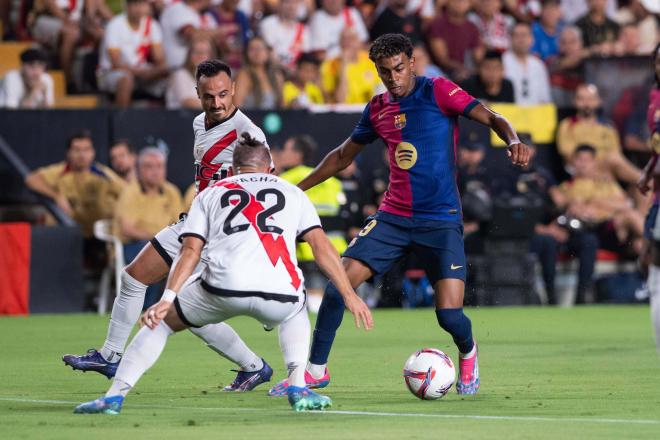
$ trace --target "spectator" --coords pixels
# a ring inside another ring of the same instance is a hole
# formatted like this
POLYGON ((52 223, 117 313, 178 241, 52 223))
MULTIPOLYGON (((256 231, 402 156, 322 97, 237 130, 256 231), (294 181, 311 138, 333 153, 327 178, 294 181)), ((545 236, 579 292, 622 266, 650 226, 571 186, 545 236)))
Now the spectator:
POLYGON ((472 72, 477 62, 482 58, 484 51, 478 28, 471 22, 467 20, 467 13, 470 8, 470 0, 448 0, 445 13, 436 18, 430 23, 428 31, 429 46, 433 58, 445 72, 457 81, 461 81, 467 78, 472 72))
POLYGON ((222 0, 217 6, 211 9, 210 14, 214 18, 217 31, 221 33, 223 37, 216 40, 217 47, 222 59, 233 69, 239 69, 242 64, 242 58, 247 42, 252 35, 249 24, 248 17, 241 11, 237 8, 238 4, 238 0, 222 0))
POLYGON ((445 76, 443 71, 437 66, 431 63, 429 54, 423 44, 416 44, 413 50, 413 56, 415 60, 414 67, 415 74, 418 76, 425 76, 431 78, 445 76))
POLYGON ((129 141, 125 139, 121 139, 116 141, 110 146, 109 153, 110 164, 113 171, 127 183, 132 183, 136 181, 136 157, 135 152, 129 141))
POLYGON ((112 19, 108 25, 100 53, 98 83, 101 90, 115 95, 115 104, 122 109, 130 105, 133 93, 137 91, 157 97, 162 97, 165 86, 164 79, 168 72, 161 44, 162 40, 161 29, 157 21, 150 16, 150 7, 147 0, 126 0, 126 11, 112 19))
POLYGON ((281 102, 281 93, 284 80, 281 71, 276 67, 271 59, 270 49, 262 37, 254 37, 247 43, 244 65, 238 73, 236 80, 234 103, 238 108, 253 109, 273 109, 278 108, 281 102))
POLYGON ((421 17, 413 12, 408 11, 406 0, 388 0, 385 8, 377 17, 371 28, 370 37, 372 41, 381 35, 388 33, 398 33, 407 35, 411 40, 415 44, 423 42, 422 27, 422 22, 421 17))
POLYGON ((512 83, 504 77, 504 69, 501 55, 495 51, 487 51, 479 65, 477 73, 461 84, 462 88, 475 98, 484 100, 490 102, 497 102, 514 103, 514 88, 512 83))
POLYGON ((513 18, 500 12, 502 8, 502 0, 477 0, 475 9, 476 11, 469 14, 468 19, 476 25, 479 30, 482 40, 486 48, 500 52, 504 52, 508 50, 510 46, 510 32, 515 22, 513 18))
POLYGON ((43 2, 35 2, 34 12, 36 16, 31 32, 34 39, 51 50, 57 51, 60 65, 65 75, 67 84, 72 83, 72 67, 75 48, 80 39, 81 33, 80 22, 85 1, 53 0, 43 0, 43 2))
POLYGON ((52 107, 54 103, 53 80, 51 76, 46 72, 47 60, 47 55, 38 49, 30 48, 22 52, 20 56, 21 64, 20 69, 11 70, 7 72, 1 84, 0 91, 0 108, 47 108, 52 107))
POLYGON ((88 131, 83 131, 72 136, 68 141, 65 161, 37 169, 26 176, 25 182, 28 188, 51 199, 69 216, 80 225, 84 238, 93 238, 93 225, 95 221, 112 217, 117 198, 125 185, 124 181, 111 170, 103 165, 94 162, 95 152, 91 136, 88 131))
POLYGON ((277 8, 277 13, 269 16, 263 19, 260 24, 260 34, 272 49, 280 64, 290 69, 296 68, 296 61, 301 54, 311 51, 311 36, 308 26, 298 19, 298 8, 300 4, 300 0, 279 0, 277 8))
POLYGON ((617 56, 628 56, 643 55, 640 36, 638 26, 632 23, 628 23, 620 27, 619 37, 613 50, 613 54, 617 56))
MULTIPOLYGON (((574 23, 581 17, 587 13, 589 9, 588 4, 588 0, 560 0, 562 17, 566 23, 574 23)), ((616 13, 618 5, 618 0, 606 0, 606 16, 613 17, 616 13)))
POLYGON ((532 24, 532 29, 534 41, 532 52, 544 61, 550 57, 559 55, 559 38, 564 24, 561 18, 560 0, 543 0, 540 18, 532 24))
POLYGON ((313 104, 324 104, 323 94, 318 84, 320 63, 317 57, 310 53, 302 53, 296 62, 296 70, 292 79, 285 82, 283 87, 282 96, 284 108, 306 108, 313 104))
POLYGON ((582 31, 583 43, 585 47, 589 49, 591 53, 606 56, 613 53, 614 45, 618 37, 619 27, 614 21, 607 17, 606 12, 606 8, 607 0, 588 0, 589 10, 586 14, 576 21, 575 25, 582 31))
POLYGON ((204 61, 214 58, 215 54, 214 48, 208 39, 192 39, 185 65, 171 73, 168 79, 166 94, 166 105, 168 109, 188 108, 189 109, 201 110, 201 105, 196 90, 195 71, 198 64, 204 61))
MULTIPOLYGON (((325 231, 336 250, 341 254, 347 247, 345 236, 345 226, 341 216, 341 205, 345 201, 340 180, 335 177, 330 178, 305 192, 316 209, 325 231)), ((288 138, 278 157, 279 161, 278 168, 287 170, 280 174, 281 178, 293 184, 297 184, 311 172, 317 147, 316 143, 310 136, 300 135, 288 138)), ((304 276, 307 291, 311 296, 311 303, 320 305, 320 299, 327 280, 316 265, 311 249, 306 243, 299 243, 297 250, 297 259, 304 276)))
POLYGON ((640 175, 640 171, 623 156, 618 133, 614 128, 597 115, 601 106, 601 101, 597 86, 590 84, 583 84, 577 87, 574 104, 578 113, 574 116, 566 118, 560 122, 556 140, 558 151, 566 163, 570 163, 574 152, 579 145, 584 144, 591 145, 595 150, 600 173, 611 179, 615 178, 628 183, 636 183, 640 175))
POLYGON ((550 74, 551 90, 553 100, 556 106, 562 108, 566 108, 571 106, 574 100, 575 89, 583 82, 583 61, 588 56, 588 52, 583 46, 582 42, 581 31, 576 26, 567 26, 561 31, 559 42, 559 55, 548 58, 547 63, 550 74))
POLYGON ((370 60, 367 51, 363 49, 356 31, 351 28, 345 28, 342 32, 340 37, 341 51, 341 57, 326 60, 321 67, 322 87, 328 101, 337 103, 360 104, 368 102, 376 92, 381 85, 376 69, 370 60))
POLYGON ((513 84, 514 88, 515 103, 519 105, 538 105, 552 102, 550 91, 549 77, 546 67, 540 59, 529 53, 533 43, 533 39, 530 26, 526 23, 518 23, 513 27, 511 49, 502 56, 505 75, 513 84))
POLYGON ((90 40, 95 47, 99 45, 103 38, 107 23, 113 18, 114 14, 107 4, 105 0, 85 0, 84 15, 81 22, 84 35, 84 38, 90 40))
POLYGON ((541 9, 540 0, 505 0, 504 5, 506 12, 515 18, 516 21, 526 23, 530 23, 539 17, 541 9))
POLYGON ((595 261, 594 243, 599 243, 602 248, 620 252, 622 244, 631 244, 641 238, 643 227, 643 216, 636 210, 632 209, 632 202, 628 199, 620 186, 613 180, 602 176, 599 170, 596 148, 584 144, 577 147, 571 157, 571 165, 574 171, 572 179, 560 185, 559 207, 566 210, 564 223, 568 223, 570 232, 569 247, 573 239, 578 241, 579 254, 585 253, 580 261, 577 303, 584 302, 584 294, 590 283, 595 261))
MULTIPOLYGON (((162 151, 154 147, 147 147, 140 151, 138 159, 138 176, 137 185, 130 185, 125 188, 118 201, 114 216, 115 231, 123 243, 124 257, 127 264, 135 258, 147 242, 153 238, 157 232, 169 224, 176 222, 182 209, 182 202, 181 195, 177 187, 166 181, 166 157, 162 151)), ((147 290, 144 308, 158 301, 159 286, 152 286, 147 290)))
POLYGON ((190 42, 194 39, 207 38, 217 45, 224 36, 225 29, 214 29, 214 21, 212 17, 202 12, 210 5, 210 0, 181 0, 166 6, 160 17, 160 22, 163 29, 163 42, 167 64, 170 69, 175 69, 184 65, 190 42))
POLYGON ((628 5, 624 6, 618 10, 615 16, 615 20, 619 25, 634 24, 637 28, 639 33, 640 45, 639 52, 643 54, 648 54, 652 52, 660 37, 660 23, 657 18, 660 13, 660 3, 656 0, 629 0, 628 5))
POLYGON ((368 39, 368 32, 360 14, 355 8, 346 6, 346 0, 322 0, 321 3, 322 8, 314 12, 309 22, 309 26, 312 39, 312 49, 320 52, 322 58, 332 59, 341 55, 340 50, 340 36, 345 28, 350 28, 354 30, 360 43, 366 43, 368 39))

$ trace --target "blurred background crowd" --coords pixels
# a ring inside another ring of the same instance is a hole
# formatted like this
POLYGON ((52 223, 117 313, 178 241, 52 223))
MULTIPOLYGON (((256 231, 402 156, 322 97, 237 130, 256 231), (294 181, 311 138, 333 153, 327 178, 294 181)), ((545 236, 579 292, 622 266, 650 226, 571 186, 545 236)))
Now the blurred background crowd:
MULTIPOLYGON (((652 57, 657 57, 660 21, 659 0, 319 0, 0 0, 2 22, 0 107, 28 109, 105 106, 202 110, 195 91, 194 70, 201 61, 218 56, 232 66, 236 83, 235 105, 245 110, 306 109, 312 111, 355 111, 384 89, 367 54, 370 41, 387 32, 405 33, 413 40, 416 75, 450 77, 472 95, 506 114, 535 152, 530 166, 521 170, 507 165, 502 151, 477 136, 461 136, 457 160, 459 189, 463 200, 466 246, 470 264, 467 300, 475 304, 518 303, 566 304, 605 301, 644 301, 648 296, 636 260, 644 251, 644 218, 653 200, 634 189, 649 155, 645 114, 653 78, 652 57)), ((114 235, 123 242, 123 258, 129 262, 152 236, 189 207, 195 190, 183 191, 166 181, 167 157, 161 148, 149 147, 136 151, 127 140, 116 140, 109 149, 109 167, 95 162, 92 135, 82 130, 68 141, 63 162, 32 171, 25 180, 28 188, 47 197, 82 226, 87 261, 104 267, 109 257, 93 226, 97 220, 112 219, 114 235)), ((368 159, 354 163, 340 175, 308 191, 338 252, 343 251, 378 205, 388 185, 388 160, 373 152, 368 159)), ((372 306, 430 306, 432 291, 424 275, 422 262, 409 259, 360 292, 372 306)), ((302 133, 271 145, 278 174, 296 184, 320 160, 319 139, 302 133)), ((316 270, 309 250, 301 246, 298 253, 310 291, 323 291, 324 279, 316 270)))

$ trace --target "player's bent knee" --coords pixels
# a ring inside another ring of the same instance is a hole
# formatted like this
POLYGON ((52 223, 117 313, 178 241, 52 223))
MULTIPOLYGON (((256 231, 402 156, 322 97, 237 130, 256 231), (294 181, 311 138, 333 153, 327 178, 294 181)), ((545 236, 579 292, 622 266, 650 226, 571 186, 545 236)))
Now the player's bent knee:
POLYGON ((153 284, 164 279, 167 275, 170 268, 164 260, 151 244, 147 243, 134 260, 130 264, 126 266, 125 271, 135 279, 147 285, 153 284))
POLYGON ((166 317, 165 316, 164 321, 174 332, 178 332, 187 329, 188 327, 181 319, 181 318, 176 310, 174 303, 172 303, 169 308, 166 317))

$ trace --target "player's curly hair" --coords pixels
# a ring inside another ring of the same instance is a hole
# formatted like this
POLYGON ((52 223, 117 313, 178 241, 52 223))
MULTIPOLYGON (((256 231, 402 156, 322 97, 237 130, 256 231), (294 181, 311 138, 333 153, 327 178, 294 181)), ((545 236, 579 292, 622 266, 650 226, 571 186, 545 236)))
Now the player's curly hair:
POLYGON ((242 167, 259 167, 271 164, 271 156, 268 147, 262 142, 256 139, 246 132, 242 132, 233 153, 233 167, 236 171, 242 167))
POLYGON ((395 56, 401 53, 406 54, 409 58, 412 57, 413 49, 413 45, 410 39, 406 36, 402 34, 392 33, 388 33, 382 35, 375 40, 369 51, 369 58, 374 62, 380 59, 395 56))

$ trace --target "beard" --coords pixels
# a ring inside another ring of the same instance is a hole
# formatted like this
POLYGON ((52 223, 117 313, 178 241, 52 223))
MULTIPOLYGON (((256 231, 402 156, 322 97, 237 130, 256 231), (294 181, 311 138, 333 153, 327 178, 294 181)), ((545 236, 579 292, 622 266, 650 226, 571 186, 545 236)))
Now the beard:
POLYGON ((577 114, 581 117, 585 118, 589 118, 595 116, 597 113, 598 109, 594 108, 587 107, 585 108, 578 108, 577 110, 577 114))

